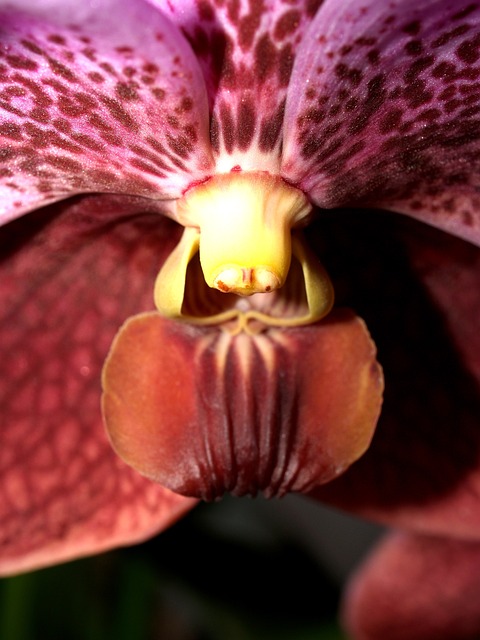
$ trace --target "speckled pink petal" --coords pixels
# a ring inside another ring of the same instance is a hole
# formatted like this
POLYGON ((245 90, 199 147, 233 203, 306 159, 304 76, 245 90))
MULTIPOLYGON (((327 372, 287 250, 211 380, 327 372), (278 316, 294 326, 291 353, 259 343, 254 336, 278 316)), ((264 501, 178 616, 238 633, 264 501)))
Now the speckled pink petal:
POLYGON ((246 169, 277 170, 285 101, 295 54, 309 23, 323 0, 292 0, 287 3, 276 0, 228 0, 222 3, 211 0, 183 0, 177 3, 166 0, 149 0, 154 4, 163 8, 182 29, 191 43, 205 74, 213 114, 211 135, 219 169, 226 172, 236 165, 246 169))
MULTIPOLYGON (((355 297, 348 300, 365 317, 379 350, 379 355, 385 374, 385 399, 376 434, 369 451, 345 475, 317 492, 316 497, 343 508, 388 524, 427 533, 480 541, 480 335, 478 329, 480 313, 480 248, 414 220, 392 218, 389 226, 382 212, 369 218, 366 214, 357 218, 357 226, 345 225, 339 233, 349 238, 344 244, 332 243, 339 262, 350 260, 348 271, 355 297)), ((346 285, 336 287, 340 298, 346 285)), ((332 264, 330 271, 334 276, 338 266, 332 264)))
POLYGON ((20 7, 28 6, 25 13, 10 4, 0 4, 0 208, 0 222, 4 222, 38 206, 80 192, 118 192, 156 198, 178 197, 191 181, 202 179, 211 171, 206 90, 200 69, 188 43, 172 23, 157 10, 142 0, 103 0, 93 3, 20 2, 20 7))
POLYGON ((371 205, 407 213, 480 244, 480 90, 480 4, 469 0, 393 0, 388 2, 347 0, 326 0, 321 7, 309 32, 298 51, 287 100, 282 174, 308 192, 318 205, 324 208, 371 205))
POLYGON ((344 606, 344 618, 351 640, 449 640, 476 640, 480 635, 480 544, 455 540, 399 534, 394 534, 387 537, 360 569, 347 590, 344 606))
POLYGON ((113 452, 106 438, 100 412, 100 371, 111 341, 120 323, 131 314, 150 307, 153 284, 158 266, 177 239, 173 225, 139 200, 114 196, 87 196, 77 201, 59 204, 14 221, 0 230, 0 574, 25 570, 144 539, 166 527, 194 504, 148 481, 124 465, 113 452))

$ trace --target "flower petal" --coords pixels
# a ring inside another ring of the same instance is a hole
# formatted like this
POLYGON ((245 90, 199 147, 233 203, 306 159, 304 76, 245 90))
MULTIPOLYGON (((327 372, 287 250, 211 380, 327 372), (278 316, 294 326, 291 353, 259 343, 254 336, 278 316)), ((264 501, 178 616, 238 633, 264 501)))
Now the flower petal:
POLYGON ((405 640, 472 640, 480 636, 480 544, 430 537, 395 534, 387 537, 360 569, 348 588, 344 610, 347 628, 355 640, 405 640))
POLYGON ((246 170, 262 169, 277 172, 285 101, 296 49, 322 0, 303 0, 285 3, 277 0, 240 0, 226 3, 209 0, 182 0, 181 4, 166 0, 149 0, 162 8, 182 29, 191 43, 203 69, 210 97, 212 114, 212 143, 217 156, 217 170, 226 173, 236 166, 246 170))
POLYGON ((480 248, 415 221, 379 213, 372 215, 344 214, 339 225, 339 214, 335 212, 330 215, 331 229, 325 224, 317 224, 324 241, 333 253, 322 256, 335 285, 339 302, 351 305, 364 317, 375 340, 385 374, 385 401, 374 440, 366 455, 343 476, 315 493, 316 497, 351 511, 394 525, 429 533, 480 540, 480 344, 478 330, 480 307, 480 248))
POLYGON ((27 14, 9 6, 0 6, 0 176, 0 224, 40 205, 77 193, 91 191, 128 193, 156 198, 177 198, 191 181, 203 179, 211 170, 208 134, 208 108, 205 88, 200 69, 188 44, 173 24, 157 10, 141 0, 102 0, 94 3, 80 3, 81 9, 72 10, 72 2, 52 8, 50 3, 30 4, 27 14))
POLYGON ((480 5, 469 0, 395 0, 388 2, 346 0, 340 3, 335 0, 325 0, 297 54, 286 107, 282 175, 307 192, 320 207, 371 205, 406 213, 480 244, 479 195, 480 163, 480 5))
POLYGON ((140 200, 109 196, 91 196, 41 211, 15 221, 0 229, 0 308, 0 440, 0 573, 29 569, 146 538, 166 527, 194 504, 142 478, 117 459, 105 436, 100 413, 100 371, 111 340, 121 320, 133 312, 148 308, 159 258, 170 249, 175 235, 172 223, 154 213, 130 219, 133 212, 141 214, 140 200))
POLYGON ((130 319, 117 335, 105 366, 103 407, 108 432, 117 453, 137 470, 165 486, 182 494, 209 499, 217 498, 227 491, 237 495, 263 493, 269 496, 295 491, 304 492, 336 476, 361 455, 369 445, 379 413, 383 386, 381 370, 375 360, 375 350, 363 323, 351 313, 334 312, 325 322, 299 329, 273 330, 253 336, 242 333, 233 336, 223 331, 193 327, 162 318, 159 314, 143 314, 130 319))

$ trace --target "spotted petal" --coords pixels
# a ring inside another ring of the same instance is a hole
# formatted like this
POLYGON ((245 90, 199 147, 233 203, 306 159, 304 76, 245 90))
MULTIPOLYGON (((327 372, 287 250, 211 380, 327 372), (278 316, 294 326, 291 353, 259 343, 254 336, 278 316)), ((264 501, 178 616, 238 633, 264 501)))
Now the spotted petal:
POLYGON ((102 0, 93 3, 60 2, 34 3, 0 3, 0 223, 42 204, 76 193, 92 191, 129 193, 156 198, 177 198, 191 181, 204 177, 210 166, 208 135, 208 109, 204 83, 194 55, 185 39, 168 19, 142 0, 102 0))
POLYGON ((277 170, 285 101, 296 50, 304 35, 306 29, 322 0, 296 0, 286 3, 275 0, 229 0, 223 3, 210 0, 183 0, 175 3, 168 0, 149 0, 161 7, 184 31, 200 61, 207 83, 213 116, 212 125, 212 141, 217 157, 219 171, 228 171, 236 165, 246 169, 266 169, 273 172, 277 170))
POLYGON ((100 412, 100 371, 113 336, 124 317, 151 307, 151 292, 159 261, 170 250, 176 234, 171 223, 137 199, 108 196, 89 196, 75 202, 61 203, 12 222, 0 230, 0 435, 0 574, 28 569, 144 539, 167 526, 194 504, 146 480, 125 466, 113 453, 105 435, 100 412))
POLYGON ((480 174, 480 5, 470 0, 394 0, 390 2, 344 0, 325 0, 297 54, 286 106, 284 152, 282 166, 283 175, 306 190, 320 207, 371 205, 407 213, 475 242, 480 243, 479 195, 480 174))

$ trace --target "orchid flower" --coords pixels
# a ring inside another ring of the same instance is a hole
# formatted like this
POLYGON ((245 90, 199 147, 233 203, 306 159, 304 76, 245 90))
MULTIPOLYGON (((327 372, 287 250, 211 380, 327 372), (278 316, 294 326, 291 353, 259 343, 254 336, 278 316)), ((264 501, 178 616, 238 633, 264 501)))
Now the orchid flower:
POLYGON ((4 574, 31 569, 146 538, 167 527, 201 499, 212 500, 227 493, 275 496, 298 492, 402 529, 388 538, 354 579, 345 599, 345 618, 353 638, 470 638, 480 633, 479 400, 478 276, 479 270, 480 4, 467 0, 94 0, 1 0, 0 5, 0 216, 3 244, 1 270, 1 569, 4 574), (373 341, 377 344, 385 376, 385 403, 379 420, 384 380, 373 341))

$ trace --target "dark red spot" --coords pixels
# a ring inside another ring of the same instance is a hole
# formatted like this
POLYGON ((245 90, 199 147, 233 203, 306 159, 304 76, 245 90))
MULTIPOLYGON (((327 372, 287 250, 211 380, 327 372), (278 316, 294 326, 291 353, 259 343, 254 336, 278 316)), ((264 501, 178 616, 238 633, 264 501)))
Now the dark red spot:
POLYGON ((193 149, 191 144, 187 137, 181 135, 174 137, 167 133, 167 143, 174 153, 182 158, 188 158, 193 149))
POLYGON ((214 115, 211 120, 210 131, 210 141, 212 148, 214 152, 219 153, 220 151, 220 129, 218 120, 214 115))
POLYGON ((480 47, 479 37, 471 40, 467 40, 461 43, 455 52, 458 58, 463 62, 467 64, 473 64, 477 62, 480 58, 480 53, 479 49, 480 47))
POLYGON ((435 58, 432 54, 416 60, 410 65, 405 74, 405 81, 408 83, 413 83, 417 80, 419 75, 435 63, 435 58))
POLYGON ((449 81, 454 80, 456 76, 456 68, 454 64, 450 62, 446 61, 442 61, 433 68, 431 72, 432 76, 436 78, 440 78, 449 81))
POLYGON ((217 87, 221 81, 228 88, 234 89, 236 85, 236 71, 233 59, 234 46, 232 41, 224 32, 218 31, 214 31, 211 36, 210 45, 211 64, 214 76, 212 76, 217 87))
POLYGON ((6 60, 11 68, 28 70, 29 71, 34 71, 38 69, 38 64, 32 60, 23 56, 15 55, 6 56, 6 60))
POLYGON ((411 35, 416 35, 420 32, 421 28, 421 22, 417 20, 415 20, 405 25, 402 29, 403 32, 408 34, 411 35))
POLYGON ((50 57, 48 60, 50 67, 55 74, 61 77, 70 82, 76 82, 77 78, 70 69, 58 61, 50 57))
POLYGON ((452 16, 452 20, 458 20, 462 19, 466 17, 476 10, 478 7, 477 3, 472 3, 457 13, 452 16))
POLYGON ((260 38, 255 47, 254 56, 255 60, 254 67, 256 78, 263 82, 267 77, 273 73, 277 60, 277 50, 267 34, 266 34, 260 38))
POLYGON ((61 35, 57 34, 53 34, 49 36, 48 36, 47 40, 55 44, 62 45, 62 46, 66 45, 66 41, 64 37, 61 35))
POLYGON ((213 21, 215 17, 215 11, 211 5, 207 0, 197 0, 197 7, 200 19, 207 21, 213 21))
POLYGON ((21 128, 18 124, 13 123, 8 121, 0 125, 0 136, 6 137, 15 140, 19 141, 23 139, 21 128))
POLYGON ((292 9, 293 10, 286 11, 277 21, 275 25, 274 32, 274 38, 278 40, 282 40, 293 33, 297 30, 300 23, 301 16, 299 11, 292 9))
POLYGON ((153 166, 146 162, 137 158, 133 158, 135 159, 130 160, 130 164, 134 167, 139 169, 144 172, 154 175, 161 178, 165 177, 165 173, 157 169, 153 166))
POLYGON ((140 159, 147 160, 154 165, 162 170, 169 171, 170 167, 163 161, 161 157, 149 150, 149 149, 139 145, 129 145, 129 147, 140 159))
POLYGON ((372 37, 360 37, 355 40, 355 45, 360 46, 365 46, 370 47, 375 45, 377 41, 377 39, 372 37))
POLYGON ((96 50, 92 48, 89 47, 82 50, 81 53, 86 57, 93 62, 96 62, 97 58, 96 57, 96 50))
POLYGON ((434 48, 442 47, 446 45, 451 41, 458 37, 467 33, 470 29, 470 25, 466 24, 465 25, 461 25, 450 31, 442 34, 435 40, 433 41, 432 46, 434 48))
POLYGON ((245 151, 250 146, 255 130, 256 112, 253 104, 249 101, 245 100, 240 103, 237 125, 237 139, 240 150, 245 151))
POLYGON ((167 121, 169 125, 173 128, 177 128, 178 129, 180 125, 180 123, 177 117, 170 115, 167 116, 167 121))
POLYGON ((231 111, 230 107, 223 102, 220 107, 220 117, 221 129, 223 137, 224 145, 227 153, 232 153, 234 148, 235 134, 235 125, 231 111))
POLYGON ((452 85, 450 85, 441 92, 438 97, 440 101, 444 101, 452 99, 455 95, 457 91, 456 87, 452 85))
POLYGON ((76 133, 71 136, 74 141, 81 145, 94 151, 101 151, 105 149, 105 145, 92 137, 88 135, 79 133, 76 133))
POLYGON ((323 0, 307 0, 305 7, 305 10, 308 17, 313 17, 317 12, 323 2, 323 0))
POLYGON ((289 43, 288 45, 283 46, 279 53, 278 68, 278 73, 279 83, 281 87, 286 87, 288 86, 293 68, 294 58, 295 58, 292 47, 289 43))
POLYGON ((137 70, 133 67, 129 66, 125 66, 127 67, 124 67, 123 72, 126 77, 131 78, 137 73, 137 70))
POLYGON ((90 124, 99 130, 104 132, 108 132, 112 131, 112 126, 99 115, 96 113, 92 113, 88 120, 90 124))
POLYGON ((139 125, 125 109, 115 100, 107 96, 103 96, 102 101, 109 111, 111 115, 127 129, 131 131, 136 133, 139 129, 139 125))
POLYGON ((45 155, 44 160, 46 163, 52 166, 68 173, 70 172, 75 173, 81 173, 83 166, 81 163, 65 156, 55 155, 45 155))
POLYGON ((379 63, 380 59, 380 53, 378 49, 371 49, 367 54, 367 59, 370 64, 375 65, 379 63))
POLYGON ((63 96, 58 97, 58 108, 60 112, 69 117, 73 117, 73 118, 82 116, 84 113, 84 108, 79 104, 73 100, 69 97, 63 96))
POLYGON ((72 126, 69 120, 68 120, 64 118, 56 118, 52 123, 52 124, 55 128, 56 129, 62 133, 70 133, 72 126))
POLYGON ((191 111, 193 108, 193 100, 189 97, 183 97, 179 105, 174 109, 178 113, 185 113, 191 111))
POLYGON ((381 133, 384 134, 390 133, 398 129, 401 123, 403 115, 403 110, 395 108, 388 112, 385 116, 380 123, 379 128, 381 133))
POLYGON ((246 51, 251 48, 252 44, 260 26, 261 17, 264 11, 265 11, 264 0, 257 0, 254 2, 250 2, 250 13, 241 19, 238 28, 238 41, 241 48, 246 51))
POLYGON ((57 80, 53 78, 44 78, 46 79, 42 79, 42 83, 46 85, 51 86, 56 92, 61 93, 68 95, 70 92, 69 88, 57 80))
POLYGON ((33 53, 37 54, 38 55, 44 55, 43 51, 38 45, 33 42, 25 40, 22 40, 21 43, 23 46, 33 53))
POLYGON ((157 100, 161 101, 164 100, 166 94, 165 90, 162 89, 158 87, 155 87, 151 89, 152 96, 153 95, 157 100))
POLYGON ((90 95, 86 93, 81 92, 77 92, 73 94, 74 99, 83 106, 86 111, 89 111, 93 109, 98 106, 97 100, 90 95))
POLYGON ((433 122, 441 118, 442 113, 439 109, 435 108, 430 108, 423 111, 417 116, 416 120, 420 121, 433 122))
POLYGON ((121 100, 128 101, 134 101, 139 100, 139 96, 135 88, 130 84, 118 82, 115 87, 115 91, 117 95, 121 100))
POLYGON ((120 46, 116 47, 116 51, 121 54, 129 54, 133 53, 133 48, 127 45, 123 45, 125 46, 120 46))
POLYGON ((50 119, 50 115, 47 109, 40 107, 35 107, 30 111, 29 116, 32 119, 44 124, 48 123, 50 119))
POLYGON ((110 75, 115 76, 117 75, 116 71, 113 66, 109 63, 105 62, 101 63, 99 65, 100 69, 101 68, 105 71, 110 75))
POLYGON ((338 78, 342 80, 345 80, 351 83, 355 86, 358 86, 362 80, 363 75, 360 69, 350 67, 344 63, 340 63, 336 65, 334 71, 338 78))
POLYGON ((241 4, 240 5, 240 0, 229 0, 227 7, 227 12, 228 18, 233 24, 237 25, 239 20, 241 4))
POLYGON ((147 63, 146 63, 142 66, 142 70, 147 74, 154 75, 158 73, 159 69, 157 65, 153 63, 149 62, 147 63))
POLYGON ((417 56, 421 54, 423 49, 423 45, 421 40, 409 40, 411 41, 407 42, 404 48, 405 52, 409 55, 413 56, 417 56))
POLYGON ((259 147, 261 151, 266 152, 272 151, 275 147, 281 131, 283 123, 285 105, 285 101, 284 99, 277 109, 277 111, 270 117, 262 120, 259 139, 259 147))

